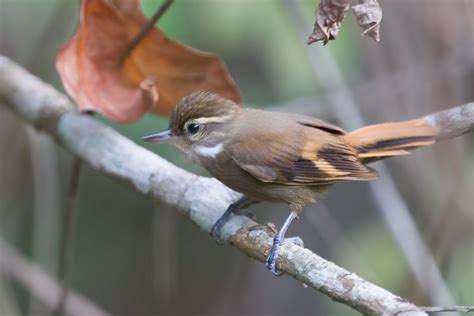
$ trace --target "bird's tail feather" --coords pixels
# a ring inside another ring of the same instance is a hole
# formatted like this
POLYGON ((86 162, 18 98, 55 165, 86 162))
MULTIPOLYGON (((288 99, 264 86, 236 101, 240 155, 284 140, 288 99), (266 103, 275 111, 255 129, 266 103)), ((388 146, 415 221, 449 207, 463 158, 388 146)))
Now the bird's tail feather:
POLYGON ((412 149, 420 147, 431 145, 435 142, 440 130, 432 126, 422 118, 412 120, 393 123, 387 123, 371 125, 358 129, 342 137, 352 146, 357 150, 360 160, 366 163, 385 158, 395 156, 408 155, 412 149))

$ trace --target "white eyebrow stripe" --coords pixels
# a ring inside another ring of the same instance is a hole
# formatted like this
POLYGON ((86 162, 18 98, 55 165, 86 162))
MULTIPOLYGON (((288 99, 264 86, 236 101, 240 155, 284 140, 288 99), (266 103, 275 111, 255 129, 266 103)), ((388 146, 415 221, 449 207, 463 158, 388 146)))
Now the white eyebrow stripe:
POLYGON ((194 150, 197 155, 204 157, 208 157, 215 158, 223 149, 223 144, 221 143, 218 144, 211 147, 201 146, 194 146, 194 150))
POLYGON ((205 117, 198 118, 194 120, 193 121, 193 122, 202 123, 202 124, 211 123, 221 123, 229 121, 231 118, 232 120, 232 115, 225 115, 227 116, 223 116, 205 117))

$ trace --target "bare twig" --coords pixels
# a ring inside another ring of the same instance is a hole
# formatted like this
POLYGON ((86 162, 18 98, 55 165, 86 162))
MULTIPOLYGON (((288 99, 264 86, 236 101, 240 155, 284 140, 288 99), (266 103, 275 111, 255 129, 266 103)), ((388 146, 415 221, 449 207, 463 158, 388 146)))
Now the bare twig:
MULTIPOLYGON (((429 307, 424 306, 418 308, 428 313, 440 313, 447 312, 454 313, 452 312, 461 313, 469 313, 474 312, 474 306, 460 306, 440 307, 429 307)), ((406 311, 402 311, 404 312, 398 312, 394 315, 398 316, 402 316, 405 315, 406 311)))
POLYGON ((130 42, 122 58, 123 61, 143 39, 147 34, 155 25, 156 23, 172 4, 174 0, 165 0, 161 6, 157 10, 152 17, 141 29, 134 37, 130 42))
POLYGON ((452 312, 469 313, 474 312, 474 306, 454 306, 450 307, 421 307, 419 308, 429 313, 450 312, 452 312))
MULTIPOLYGON (((61 94, 6 58, 0 57, 0 103, 4 104, 26 121, 50 133, 58 142, 85 161, 93 168, 128 185, 140 193, 174 206, 200 228, 209 232, 212 226, 231 202, 238 198, 238 194, 230 190, 214 179, 195 176, 175 166, 118 134, 93 118, 85 116, 73 110, 74 106, 61 94)), ((285 243, 282 247, 279 259, 279 269, 296 279, 325 294, 335 301, 341 302, 367 315, 390 315, 400 311, 408 311, 405 315, 427 315, 409 302, 379 287, 299 246, 285 243)), ((257 229, 252 227, 257 224, 244 216, 235 216, 225 225, 223 231, 223 238, 244 253, 263 262, 272 242, 273 232, 265 227, 257 229)))
MULTIPOLYGON (((18 252, 4 241, 0 239, 0 272, 12 277, 35 297, 48 307, 52 309, 57 306, 58 301, 61 289, 57 281, 52 278, 37 265, 29 262, 18 252)), ((71 291, 68 303, 65 310, 68 315, 79 316, 104 316, 109 314, 94 303, 90 301, 78 293, 71 291)))
POLYGON ((177 227, 178 216, 174 213, 172 208, 162 204, 154 203, 152 238, 152 271, 151 273, 153 282, 152 286, 153 294, 157 299, 157 303, 163 308, 165 314, 171 314, 170 308, 176 303, 178 296, 177 292, 179 281, 179 268, 177 250, 179 237, 179 233, 177 227))
POLYGON ((470 132, 474 129, 474 103, 472 102, 462 106, 450 109, 440 112, 428 115, 424 117, 426 121, 435 127, 439 128, 441 131, 439 138, 445 139, 446 138, 451 138, 470 132))
POLYGON ((62 284, 61 294, 54 314, 60 316, 64 315, 69 291, 74 252, 74 239, 76 224, 77 213, 76 210, 76 204, 79 190, 80 178, 82 163, 81 159, 75 156, 71 170, 71 175, 69 183, 67 199, 63 223, 63 229, 61 251, 59 267, 59 279, 61 280, 62 284))

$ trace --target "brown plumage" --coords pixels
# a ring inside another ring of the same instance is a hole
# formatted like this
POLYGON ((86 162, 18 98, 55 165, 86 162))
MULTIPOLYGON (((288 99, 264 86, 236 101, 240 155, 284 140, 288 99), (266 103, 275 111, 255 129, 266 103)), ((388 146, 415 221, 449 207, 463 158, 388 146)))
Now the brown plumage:
POLYGON ((244 194, 246 198, 238 201, 231 206, 213 228, 213 236, 217 238, 220 230, 229 216, 250 200, 257 201, 283 202, 288 204, 292 212, 275 239, 267 264, 272 271, 276 273, 275 263, 279 244, 292 219, 301 212, 306 203, 315 201, 319 194, 335 183, 342 181, 363 181, 372 180, 377 177, 377 172, 365 164, 372 161, 393 156, 406 155, 412 149, 433 144, 439 131, 420 119, 401 122, 370 125, 349 133, 330 123, 314 118, 295 114, 271 112, 241 107, 231 101, 211 93, 199 92, 184 98, 176 107, 170 121, 170 130, 143 138, 152 142, 172 142, 195 161, 203 166, 215 177, 229 187, 244 194))

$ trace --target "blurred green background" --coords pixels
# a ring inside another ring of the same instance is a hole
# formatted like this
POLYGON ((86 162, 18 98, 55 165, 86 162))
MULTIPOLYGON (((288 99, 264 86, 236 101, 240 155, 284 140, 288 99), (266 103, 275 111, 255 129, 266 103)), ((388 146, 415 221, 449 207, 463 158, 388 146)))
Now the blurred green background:
MULTIPOLYGON (((312 19, 317 0, 177 0, 157 25, 172 38, 197 49, 216 53, 224 59, 241 90, 245 103, 254 106, 315 115, 340 124, 342 118, 332 110, 341 94, 348 94, 368 123, 409 119, 474 100, 474 1, 454 0, 380 0, 384 14, 379 45, 360 35, 361 31, 350 13, 337 39, 324 47, 319 44, 308 47, 303 41, 312 29, 312 19), (333 66, 341 74, 346 86, 328 86, 323 75, 333 66), (321 62, 322 50, 334 60, 331 65, 321 62), (302 34, 298 25, 303 25, 306 33, 302 34)), ((72 288, 114 315, 357 315, 354 311, 325 297, 288 277, 275 278, 259 263, 228 247, 218 247, 213 240, 167 206, 156 204, 85 166, 81 177, 72 282, 72 288)), ((474 305, 474 137, 467 135, 417 151, 411 156, 391 159, 387 164, 427 246, 435 259, 456 304, 474 305)), ((37 263, 51 275, 57 275, 62 216, 73 157, 46 136, 25 124, 4 107, 0 107, 0 237, 13 245, 30 260, 37 263)), ((406 258, 380 216, 366 183, 347 183, 335 186, 324 200, 308 207, 300 220, 291 227, 290 234, 301 236, 310 250, 419 305, 435 304, 408 267, 406 258)), ((55 52, 74 34, 80 2, 71 0, 0 0, 0 51, 58 89, 63 90, 54 66, 55 52)), ((127 137, 181 167, 204 176, 205 171, 187 161, 172 146, 151 146, 140 141, 140 136, 165 128, 168 118, 147 115, 134 124, 121 125, 99 118, 127 137)), ((51 310, 6 275, 0 275, 0 315, 48 315, 51 310)), ((260 222, 270 221, 280 225, 287 214, 286 206, 264 204, 253 207, 260 222)), ((143 9, 150 17, 162 1, 142 0, 143 9)))

